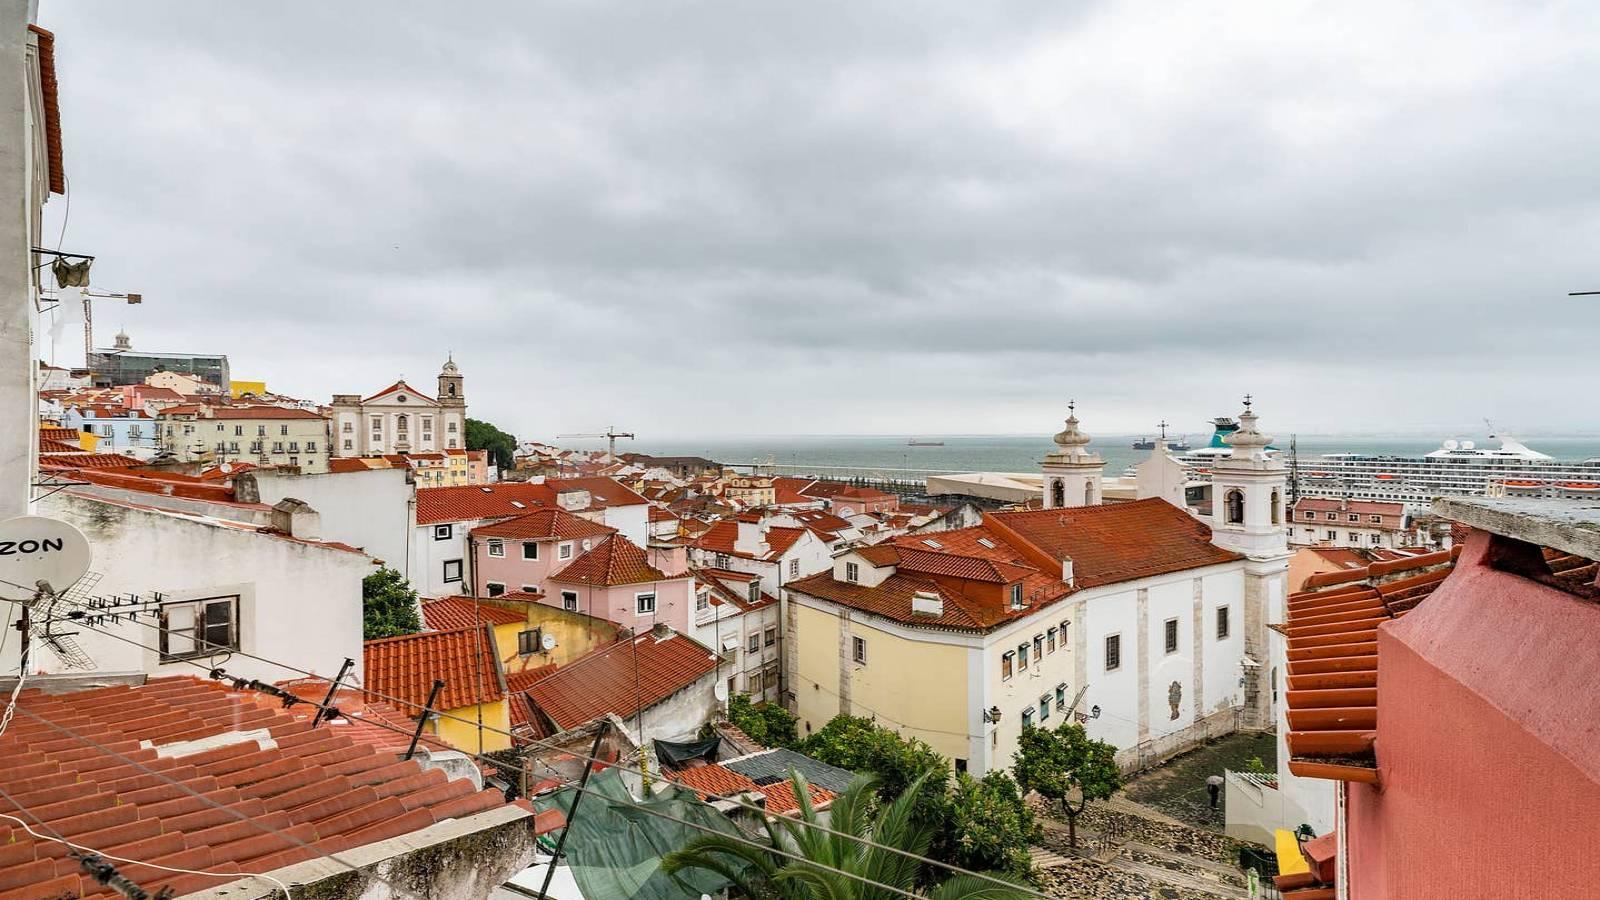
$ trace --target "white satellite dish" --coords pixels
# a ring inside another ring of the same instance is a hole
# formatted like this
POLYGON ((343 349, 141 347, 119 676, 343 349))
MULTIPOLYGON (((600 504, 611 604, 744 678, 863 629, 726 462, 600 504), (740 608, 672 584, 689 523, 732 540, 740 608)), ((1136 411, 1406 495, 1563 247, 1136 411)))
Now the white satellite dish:
POLYGON ((719 678, 713 685, 714 698, 719 702, 726 702, 729 698, 729 692, 727 682, 719 678))
POLYGON ((1469 451, 1475 449, 1475 442, 1469 440, 1460 442, 1460 449, 1469 451))
POLYGON ((82 532, 69 523, 41 516, 22 516, 0 522, 0 597, 13 600, 29 600, 35 595, 42 580, 54 591, 60 592, 72 587, 88 570, 92 557, 89 544, 82 532))
POLYGON ((1443 444, 1443 449, 1450 451, 1458 450, 1459 444, 1455 439, 1446 439, 1443 444))
POLYGON ((555 649, 558 644, 556 637, 552 634, 546 633, 542 635, 540 643, 543 650, 548 651, 555 649))

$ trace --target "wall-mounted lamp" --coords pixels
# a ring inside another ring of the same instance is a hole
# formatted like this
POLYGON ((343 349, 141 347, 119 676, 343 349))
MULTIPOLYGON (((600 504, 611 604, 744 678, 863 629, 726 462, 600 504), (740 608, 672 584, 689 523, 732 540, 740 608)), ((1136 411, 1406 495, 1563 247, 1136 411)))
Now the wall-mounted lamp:
POLYGON ((998 724, 1001 719, 1001 712, 998 706, 992 706, 988 709, 983 711, 982 718, 985 723, 992 724, 998 724))

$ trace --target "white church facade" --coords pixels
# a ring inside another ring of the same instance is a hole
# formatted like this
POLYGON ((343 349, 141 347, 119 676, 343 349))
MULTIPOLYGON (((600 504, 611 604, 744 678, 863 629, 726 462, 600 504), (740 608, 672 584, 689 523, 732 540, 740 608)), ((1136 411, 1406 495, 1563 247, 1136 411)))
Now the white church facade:
POLYGON ((465 433, 467 414, 463 377, 452 358, 445 363, 437 379, 437 396, 431 396, 407 384, 403 379, 369 397, 349 394, 334 395, 331 405, 332 450, 335 457, 353 457, 403 453, 434 452, 466 448, 465 433))

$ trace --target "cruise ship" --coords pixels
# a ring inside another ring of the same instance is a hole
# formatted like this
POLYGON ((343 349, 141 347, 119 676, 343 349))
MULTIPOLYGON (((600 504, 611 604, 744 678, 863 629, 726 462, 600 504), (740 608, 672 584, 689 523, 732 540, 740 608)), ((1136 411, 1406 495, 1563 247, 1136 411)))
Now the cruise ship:
POLYGON ((1478 447, 1473 441, 1445 440, 1439 448, 1422 456, 1377 455, 1356 453, 1334 453, 1297 461, 1297 486, 1300 495, 1403 502, 1413 513, 1426 511, 1436 496, 1465 496, 1582 499, 1600 497, 1600 457, 1579 461, 1562 461, 1532 449, 1510 435, 1490 436, 1500 444, 1495 448, 1478 447))

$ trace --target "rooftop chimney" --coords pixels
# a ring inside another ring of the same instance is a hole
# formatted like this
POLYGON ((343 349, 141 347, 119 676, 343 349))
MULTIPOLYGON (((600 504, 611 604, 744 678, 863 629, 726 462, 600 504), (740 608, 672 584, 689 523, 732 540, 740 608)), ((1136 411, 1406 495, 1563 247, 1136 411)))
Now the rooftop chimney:
POLYGON ((1069 557, 1062 559, 1062 580, 1070 587, 1075 587, 1075 570, 1074 561, 1069 557))
POLYGON ((304 540, 321 540, 320 514, 306 502, 298 499, 286 497, 274 505, 271 512, 271 525, 274 530, 292 537, 304 540))
POLYGON ((651 635, 657 643, 671 638, 675 633, 669 624, 663 622, 656 622, 651 629, 651 635))

